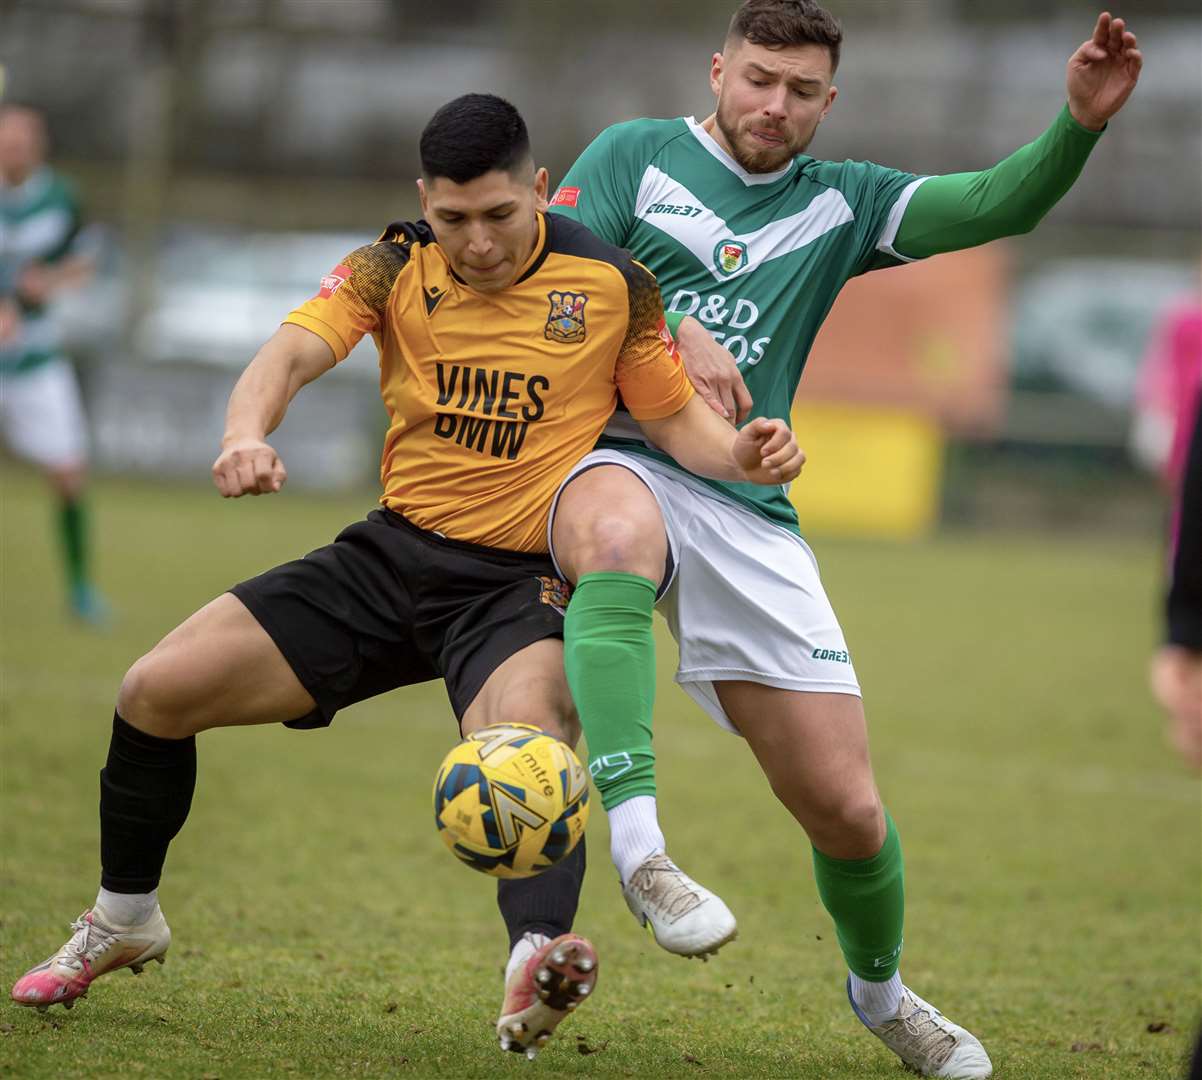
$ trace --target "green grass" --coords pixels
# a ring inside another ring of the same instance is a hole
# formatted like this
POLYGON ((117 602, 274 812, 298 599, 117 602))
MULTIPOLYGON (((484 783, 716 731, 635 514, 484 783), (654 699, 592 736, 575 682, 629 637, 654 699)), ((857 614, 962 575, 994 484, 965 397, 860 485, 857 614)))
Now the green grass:
MULTIPOLYGON (((105 978, 76 1011, 0 1009, 0 1076, 176 1077, 595 1076, 901 1078, 900 1065, 854 1021, 843 997, 844 969, 811 879, 808 849, 739 743, 702 716, 670 681, 674 650, 664 634, 657 733, 662 814, 674 856, 726 899, 740 919, 740 940, 705 966, 661 953, 626 913, 609 862, 602 814, 590 824, 592 861, 577 927, 596 941, 603 961, 598 993, 533 1064, 498 1052, 491 1037, 505 952, 491 884, 450 859, 430 823, 429 783, 455 729, 440 685, 412 688, 349 710, 328 731, 235 730, 201 736, 199 784, 190 822, 172 848, 161 896, 176 938, 166 966, 105 978)), ((1199 1014, 1199 788, 1165 748, 1145 690, 1144 666, 1155 631, 1157 553, 1151 544, 1078 537, 957 535, 915 545, 816 543, 866 691, 878 781, 903 834, 908 886, 906 981, 983 1037, 1000 1078, 1175 1077, 1199 1014)), ((48 501, 32 476, 1 471, 0 981, 6 985, 63 941, 69 920, 92 901, 98 872, 97 787, 116 689, 126 666, 182 618, 232 582, 322 543, 368 508, 370 497, 318 500, 294 494, 224 503, 213 492, 106 482, 95 490, 99 575, 119 614, 110 634, 87 633, 63 619, 48 501)))

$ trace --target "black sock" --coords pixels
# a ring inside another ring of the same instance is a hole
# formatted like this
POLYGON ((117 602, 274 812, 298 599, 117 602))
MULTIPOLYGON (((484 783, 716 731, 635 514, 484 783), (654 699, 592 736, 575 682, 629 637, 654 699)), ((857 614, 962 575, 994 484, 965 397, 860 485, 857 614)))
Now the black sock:
POLYGON ((500 881, 498 887, 498 906, 508 929, 511 949, 525 933, 541 933, 554 938, 571 930, 576 913, 586 865, 584 836, 572 852, 553 867, 533 877, 500 881))
POLYGON ((156 737, 137 730, 115 713, 112 738, 105 768, 100 773, 100 800, 102 887, 117 893, 146 893, 157 889, 169 844, 186 820, 194 791, 196 774, 195 736, 177 740, 156 737))

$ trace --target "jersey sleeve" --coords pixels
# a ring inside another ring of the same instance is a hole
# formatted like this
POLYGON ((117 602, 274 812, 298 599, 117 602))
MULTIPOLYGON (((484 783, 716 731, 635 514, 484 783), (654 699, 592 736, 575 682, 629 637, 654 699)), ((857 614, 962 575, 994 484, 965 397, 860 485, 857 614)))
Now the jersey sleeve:
POLYGON ((566 175, 549 204, 549 209, 578 221, 606 242, 625 247, 631 229, 641 175, 638 151, 641 141, 635 137, 634 122, 608 127, 585 149, 566 175))
POLYGON ((1073 185, 1101 134, 1079 125, 1065 106, 1050 127, 1039 137, 987 170, 929 177, 916 188, 898 216, 893 235, 886 237, 881 249, 906 262, 935 254, 975 246, 1006 236, 1029 232, 1073 185))
POLYGON ((665 323, 662 303, 656 279, 650 271, 631 259, 625 271, 629 298, 629 322, 616 367, 616 380, 625 407, 635 420, 657 420, 673 415, 688 402, 694 392, 677 353, 674 340, 665 323))
POLYGON ((382 333, 388 300, 397 278, 409 259, 409 245, 382 240, 354 251, 322 278, 318 294, 293 311, 284 321, 315 333, 329 345, 338 362, 344 359, 364 335, 382 333))

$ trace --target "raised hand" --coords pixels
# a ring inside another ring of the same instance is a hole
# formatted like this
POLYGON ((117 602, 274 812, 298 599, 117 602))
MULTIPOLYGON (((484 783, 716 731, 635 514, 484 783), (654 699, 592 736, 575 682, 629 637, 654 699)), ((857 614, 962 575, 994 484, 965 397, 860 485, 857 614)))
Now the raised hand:
POLYGON ((1124 20, 1103 12, 1098 18, 1092 37, 1080 46, 1070 58, 1067 67, 1067 91, 1070 112, 1079 123, 1092 130, 1100 130, 1124 104, 1137 83, 1142 65, 1142 58, 1135 35, 1127 30, 1124 20))

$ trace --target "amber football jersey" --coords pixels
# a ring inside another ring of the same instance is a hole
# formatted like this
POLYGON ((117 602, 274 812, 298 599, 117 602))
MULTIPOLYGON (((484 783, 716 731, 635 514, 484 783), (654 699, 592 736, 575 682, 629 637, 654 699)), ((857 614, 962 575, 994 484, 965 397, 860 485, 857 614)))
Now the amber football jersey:
POLYGON ((539 214, 537 244, 513 285, 497 293, 478 293, 456 277, 426 223, 394 225, 374 244, 356 250, 322 280, 320 292, 285 320, 322 336, 340 362, 364 334, 372 334, 380 354, 380 389, 391 419, 381 461, 382 503, 422 528, 462 541, 518 551, 546 551, 546 517, 555 491, 572 466, 592 449, 620 397, 635 419, 660 419, 680 410, 693 393, 664 322, 656 279, 627 253, 596 238, 583 226, 564 218, 539 214))

